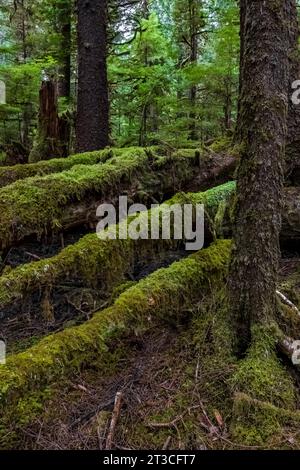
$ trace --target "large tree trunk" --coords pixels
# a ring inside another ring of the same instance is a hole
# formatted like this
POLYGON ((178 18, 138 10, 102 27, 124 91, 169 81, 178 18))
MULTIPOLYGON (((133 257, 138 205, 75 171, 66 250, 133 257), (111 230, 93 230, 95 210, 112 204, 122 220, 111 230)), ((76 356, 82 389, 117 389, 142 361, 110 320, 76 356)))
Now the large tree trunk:
POLYGON ((76 130, 76 147, 78 152, 83 152, 101 149, 107 146, 109 142, 109 110, 107 68, 107 0, 77 0, 78 14, 78 88, 77 107, 76 130))
POLYGON ((241 0, 240 3, 240 61, 239 68, 240 72, 239 79, 239 95, 237 115, 237 121, 234 138, 235 142, 239 144, 241 141, 241 110, 242 88, 243 67, 244 63, 244 46, 245 32, 246 10, 246 0, 241 0))
POLYGON ((291 171, 296 167, 300 167, 300 105, 294 104, 292 100, 293 89, 292 86, 293 82, 300 80, 300 58, 298 42, 299 36, 299 26, 296 2, 295 0, 287 0, 288 19, 290 27, 289 31, 290 47, 289 51, 290 71, 289 109, 288 120, 288 136, 286 152, 286 160, 287 168, 291 171))
POLYGON ((240 106, 241 138, 243 146, 237 184, 236 219, 234 235, 234 245, 230 273, 229 288, 232 318, 236 322, 239 353, 243 352, 250 342, 250 326, 257 322, 265 322, 274 314, 276 303, 276 284, 279 255, 279 234, 281 226, 281 204, 283 184, 283 159, 287 130, 288 92, 289 74, 288 52, 289 46, 286 0, 275 1, 242 0, 242 8, 246 8, 244 35, 244 49, 240 106))
MULTIPOLYGON (((194 0, 189 0, 189 8, 190 30, 190 34, 191 56, 191 64, 196 65, 198 58, 198 37, 196 13, 195 3, 194 0)), ((197 87, 194 83, 190 88, 189 95, 191 109, 190 116, 190 134, 189 136, 190 140, 197 140, 198 138, 196 123, 196 113, 197 91, 197 87)))
POLYGON ((71 52, 72 44, 71 25, 72 9, 71 4, 71 0, 68 0, 60 5, 59 16, 59 28, 62 40, 61 48, 62 48, 61 55, 62 53, 61 61, 60 74, 60 78, 58 84, 58 95, 67 99, 68 100, 70 99, 71 91, 71 52))

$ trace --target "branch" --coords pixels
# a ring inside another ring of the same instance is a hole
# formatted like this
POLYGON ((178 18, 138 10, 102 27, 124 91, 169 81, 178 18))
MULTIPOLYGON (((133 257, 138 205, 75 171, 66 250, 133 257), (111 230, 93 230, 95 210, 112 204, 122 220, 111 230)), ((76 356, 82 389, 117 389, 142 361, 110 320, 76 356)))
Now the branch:
POLYGON ((106 442, 106 450, 111 450, 114 438, 116 426, 118 419, 120 414, 123 396, 122 392, 117 392, 115 399, 115 402, 110 425, 109 431, 106 442))
POLYGON ((277 295, 281 300, 282 302, 288 306, 299 316, 300 316, 300 312, 298 308, 283 294, 279 291, 277 289, 276 293, 277 295))

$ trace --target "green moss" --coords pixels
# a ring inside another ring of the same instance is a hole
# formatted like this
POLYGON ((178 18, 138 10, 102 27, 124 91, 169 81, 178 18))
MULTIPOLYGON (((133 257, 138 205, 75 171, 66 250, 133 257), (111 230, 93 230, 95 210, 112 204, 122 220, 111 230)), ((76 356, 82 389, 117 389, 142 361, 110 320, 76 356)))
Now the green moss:
POLYGON ((62 228, 64 213, 67 206, 90 196, 111 199, 114 193, 118 196, 123 184, 128 189, 134 178, 136 186, 135 190, 137 194, 147 189, 151 198, 151 190, 155 193, 174 190, 174 185, 178 182, 188 181, 192 176, 194 169, 192 159, 183 157, 178 155, 165 158, 158 157, 149 149, 145 150, 138 149, 124 149, 121 156, 113 157, 104 164, 88 165, 77 165, 67 171, 44 176, 37 176, 16 182, 0 190, 0 207, 1 215, 0 238, 0 250, 5 248, 29 235, 35 234, 39 236, 49 230, 56 230, 62 228))
MULTIPOLYGON (((193 319, 187 330, 179 335, 176 342, 167 354, 173 358, 162 356, 162 363, 166 365, 163 377, 158 383, 163 380, 167 383, 176 383, 176 387, 171 387, 167 394, 159 394, 149 412, 146 406, 141 411, 141 423, 131 422, 128 431, 129 435, 128 444, 132 445, 137 448, 162 448, 168 436, 172 436, 172 444, 177 446, 179 434, 181 444, 184 449, 194 449, 201 445, 212 446, 211 436, 200 424, 203 420, 203 408, 210 418, 212 423, 217 426, 215 415, 217 409, 226 426, 232 409, 232 401, 227 379, 231 375, 236 363, 231 351, 232 333, 226 312, 225 303, 225 294, 218 283, 211 285, 210 291, 205 293, 193 310, 193 319), (153 423, 170 423, 178 416, 183 416, 176 424, 176 428, 171 425, 163 428, 157 427, 153 428, 146 424, 153 423), (199 403, 200 399, 203 407, 199 403)), ((224 447, 224 442, 215 440, 214 448, 224 447)), ((126 420, 126 428, 131 420, 126 420)))
POLYGON ((268 404, 262 408, 260 406, 253 412, 253 416, 249 418, 248 411, 243 408, 244 400, 236 402, 233 411, 232 433, 235 439, 239 442, 254 445, 260 445, 265 442, 266 438, 277 433, 281 425, 277 417, 273 412, 274 409, 294 411, 296 406, 296 396, 294 384, 288 371, 280 361, 276 354, 277 331, 276 327, 261 325, 257 325, 252 328, 252 343, 245 359, 240 362, 237 370, 230 381, 233 392, 239 396, 247 395, 246 405, 250 399, 251 407, 260 402, 264 402, 268 404), (245 419, 245 413, 247 413, 247 419, 245 419))
POLYGON ((252 398, 269 402, 277 406, 292 409, 295 407, 295 391, 294 386, 289 374, 276 355, 276 344, 277 342, 276 331, 263 325, 253 327, 252 332, 252 343, 245 359, 241 361, 239 367, 232 380, 232 387, 235 392, 247 393, 252 398))
POLYGON ((212 143, 209 147, 209 149, 216 153, 227 152, 232 146, 232 138, 233 137, 225 136, 218 139, 212 143))
MULTIPOLYGON (((54 257, 30 263, 9 271, 0 277, 0 317, 8 306, 21 301, 27 295, 35 291, 41 291, 47 286, 58 284, 62 280, 79 278, 86 285, 91 285, 95 288, 101 286, 108 293, 117 285, 123 281, 125 273, 133 271, 134 259, 138 262, 152 258, 157 252, 177 247, 178 241, 166 240, 157 241, 139 240, 135 241, 129 240, 100 240, 95 233, 84 237, 74 245, 67 247, 54 257), (111 263, 112 257, 115 262, 111 263)), ((165 207, 174 204, 191 204, 204 203, 207 213, 211 214, 212 220, 214 212, 221 204, 229 198, 231 193, 234 189, 234 183, 229 183, 203 193, 178 194, 165 203, 165 207)))
MULTIPOLYGON (((114 286, 123 281, 125 273, 131 271, 134 263, 134 243, 130 240, 99 240, 96 234, 91 234, 84 237, 76 244, 68 246, 57 255, 49 259, 42 260, 18 267, 0 278, 0 310, 3 316, 8 306, 21 301, 29 294, 35 291, 42 291, 47 287, 57 284, 62 280, 67 280, 79 278, 84 285, 91 286, 95 288, 101 286, 101 288, 109 293, 114 286), (114 259, 114 264, 111 263, 111 259, 114 259)), ((144 245, 140 247, 140 256, 142 259, 144 245)))
POLYGON ((168 268, 157 271, 131 288, 125 291, 116 301, 113 306, 94 315, 92 319, 77 327, 69 328, 59 333, 48 336, 26 351, 8 357, 7 364, 0 369, 0 405, 4 415, 30 392, 42 390, 50 384, 70 374, 84 366, 93 364, 101 370, 107 366, 106 359, 111 356, 110 347, 116 340, 119 346, 126 335, 138 331, 147 331, 158 319, 168 322, 173 322, 178 320, 186 309, 199 297, 199 291, 204 294, 206 289, 210 289, 211 284, 223 282, 227 267, 231 243, 227 241, 220 241, 209 248, 172 265, 168 268))
POLYGON ((235 442, 250 446, 260 446, 264 448, 289 448, 286 438, 289 432, 293 435, 293 440, 299 442, 298 433, 300 421, 300 411, 293 411, 277 407, 269 403, 253 399, 246 394, 239 393, 235 397, 233 411, 233 422, 232 431, 235 442))
POLYGON ((140 170, 147 165, 147 157, 141 149, 133 154, 129 152, 115 162, 111 160, 105 164, 89 165, 78 165, 67 171, 61 173, 39 177, 29 178, 23 181, 19 181, 7 187, 0 190, 0 200, 1 220, 0 237, 2 248, 9 245, 12 241, 20 240, 25 236, 33 233, 40 234, 53 225, 59 225, 66 205, 83 198, 93 191, 103 195, 118 182, 125 178, 129 179, 134 172, 140 170))
POLYGON ((116 150, 108 149, 100 151, 85 153, 74 155, 67 158, 60 158, 29 164, 19 164, 12 166, 0 167, 0 187, 6 186, 15 182, 15 181, 35 176, 42 176, 54 173, 57 173, 71 169, 74 165, 92 165, 100 163, 104 163, 116 153, 116 150))

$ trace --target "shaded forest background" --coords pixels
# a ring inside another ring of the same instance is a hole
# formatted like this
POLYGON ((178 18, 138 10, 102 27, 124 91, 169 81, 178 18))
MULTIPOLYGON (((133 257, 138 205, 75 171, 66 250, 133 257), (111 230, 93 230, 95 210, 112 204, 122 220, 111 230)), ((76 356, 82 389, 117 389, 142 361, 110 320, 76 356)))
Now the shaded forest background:
MULTIPOLYGON (((108 18, 108 69, 110 112, 110 143, 117 146, 146 145, 165 142, 175 147, 195 147, 216 137, 230 135, 236 120, 236 107, 238 95, 239 35, 239 7, 235 0, 197 1, 193 0, 149 1, 122 1, 110 0, 108 18)), ((0 77, 7 85, 7 105, 0 105, 0 162, 10 158, 24 161, 66 155, 76 150, 75 124, 77 103, 78 69, 78 52, 76 27, 77 17, 72 0, 3 0, 0 5, 1 45, 0 77), (54 81, 57 91, 59 117, 66 122, 67 132, 64 136, 63 149, 52 148, 36 152, 38 128, 39 92, 42 81, 54 81)))

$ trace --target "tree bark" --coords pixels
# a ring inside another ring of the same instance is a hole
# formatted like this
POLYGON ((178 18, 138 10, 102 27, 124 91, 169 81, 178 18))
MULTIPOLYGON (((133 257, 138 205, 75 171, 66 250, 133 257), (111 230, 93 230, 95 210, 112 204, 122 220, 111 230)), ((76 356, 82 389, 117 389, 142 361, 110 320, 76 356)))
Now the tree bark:
POLYGON ((60 78, 58 84, 58 93, 59 97, 66 97, 69 101, 71 94, 71 50, 72 46, 71 29, 71 20, 72 14, 71 1, 67 0, 67 1, 60 5, 59 17, 59 21, 60 25, 59 28, 62 40, 61 46, 62 52, 60 78))
MULTIPOLYGON (((196 65, 198 58, 198 44, 196 11, 195 4, 194 0, 189 0, 189 9, 190 31, 191 58, 191 64, 196 65)), ((190 89, 189 94, 191 110, 190 115, 190 134, 189 136, 190 140, 197 140, 198 138, 196 122, 196 113, 197 91, 197 87, 194 83, 190 89)))
POLYGON ((107 68, 107 0, 77 0, 78 20, 78 88, 77 107, 76 130, 76 147, 78 153, 88 151, 98 150, 106 147, 109 142, 109 106, 108 91, 107 68))
POLYGON ((289 102, 288 127, 288 136, 286 152, 286 163, 288 171, 291 172, 296 167, 300 167, 300 106, 293 103, 292 98, 293 90, 292 86, 293 82, 300 80, 300 58, 298 42, 299 36, 299 26, 296 0, 287 0, 288 19, 290 27, 289 30, 289 41, 290 39, 289 56, 290 77, 289 102))
POLYGON ((240 133, 243 146, 237 184, 236 217, 234 235, 234 245, 230 270, 229 288, 230 308, 233 320, 236 325, 237 351, 243 353, 248 346, 251 338, 251 325, 260 322, 265 322, 273 316, 276 306, 276 285, 279 256, 279 236, 281 225, 282 193, 283 187, 283 161, 287 132, 289 69, 288 53, 289 45, 287 4, 285 0, 272 1, 242 0, 241 7, 246 9, 243 44, 242 77, 240 104, 240 133))
POLYGON ((241 141, 241 109, 242 87, 243 68, 244 62, 244 44, 245 32, 246 10, 246 0, 240 0, 240 61, 239 68, 240 72, 239 79, 239 95, 238 104, 237 117, 237 121, 234 138, 234 140, 238 145, 241 141))
POLYGON ((67 157, 68 142, 66 132, 68 124, 64 118, 60 118, 58 114, 57 89, 57 84, 50 80, 42 82, 40 93, 39 116, 37 133, 32 151, 30 155, 29 160, 31 163, 43 160, 51 159, 57 157, 67 157))

